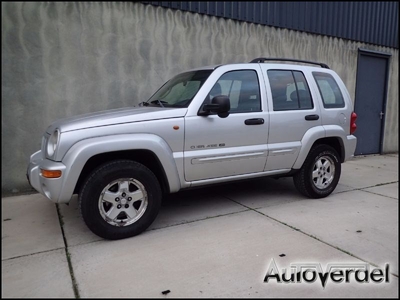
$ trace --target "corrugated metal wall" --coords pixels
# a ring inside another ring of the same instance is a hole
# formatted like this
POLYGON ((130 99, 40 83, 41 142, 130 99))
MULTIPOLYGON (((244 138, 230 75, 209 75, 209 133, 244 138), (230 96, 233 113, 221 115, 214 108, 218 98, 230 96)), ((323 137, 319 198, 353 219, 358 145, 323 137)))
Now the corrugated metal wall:
POLYGON ((237 20, 289 29, 330 36, 395 48, 399 48, 398 39, 398 1, 394 2, 249 2, 159 2, 141 1, 145 4, 150 4, 158 6, 237 20))

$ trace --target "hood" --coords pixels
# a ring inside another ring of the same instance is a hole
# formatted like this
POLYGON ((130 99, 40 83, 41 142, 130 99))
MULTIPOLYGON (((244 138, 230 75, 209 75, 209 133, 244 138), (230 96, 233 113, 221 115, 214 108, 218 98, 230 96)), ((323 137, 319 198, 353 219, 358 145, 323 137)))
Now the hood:
POLYGON ((115 109, 91 113, 76 116, 58 120, 48 127, 46 131, 50 134, 57 128, 62 132, 64 132, 82 129, 94 127, 114 125, 116 124, 136 122, 182 117, 186 114, 187 108, 172 108, 150 107, 129 107, 125 108, 115 109))

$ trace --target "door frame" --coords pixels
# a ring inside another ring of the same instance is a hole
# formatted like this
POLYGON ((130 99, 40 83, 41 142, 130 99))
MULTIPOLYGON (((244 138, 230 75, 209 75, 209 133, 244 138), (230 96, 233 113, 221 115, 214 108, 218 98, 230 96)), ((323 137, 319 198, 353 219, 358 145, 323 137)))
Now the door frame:
POLYGON ((386 69, 384 89, 382 108, 382 112, 384 113, 382 120, 382 124, 380 133, 379 150, 379 154, 383 154, 383 146, 384 134, 386 119, 386 111, 388 91, 390 59, 392 55, 391 53, 384 52, 366 49, 362 48, 358 48, 357 62, 356 81, 355 90, 354 109, 355 112, 357 97, 357 91, 359 84, 359 73, 358 73, 360 61, 360 56, 362 55, 375 57, 382 58, 386 60, 386 69))

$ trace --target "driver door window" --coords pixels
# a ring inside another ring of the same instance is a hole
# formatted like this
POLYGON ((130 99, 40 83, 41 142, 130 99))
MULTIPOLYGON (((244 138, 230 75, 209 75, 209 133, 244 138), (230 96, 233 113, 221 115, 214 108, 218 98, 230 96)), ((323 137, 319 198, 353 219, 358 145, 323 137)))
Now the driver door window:
POLYGON ((254 70, 241 70, 235 71, 228 72, 221 76, 209 93, 205 101, 206 102, 210 103, 213 97, 220 95, 224 95, 229 97, 231 106, 230 113, 257 112, 261 112, 261 104, 259 82, 257 74, 254 70))

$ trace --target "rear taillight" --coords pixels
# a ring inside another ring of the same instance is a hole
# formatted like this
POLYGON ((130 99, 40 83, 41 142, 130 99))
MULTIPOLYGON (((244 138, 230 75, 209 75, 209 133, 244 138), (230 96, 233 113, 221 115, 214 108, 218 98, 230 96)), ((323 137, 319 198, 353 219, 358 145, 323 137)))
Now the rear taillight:
POLYGON ((350 134, 352 134, 356 131, 357 127, 356 124, 357 114, 354 112, 353 111, 351 115, 350 128, 350 134))

